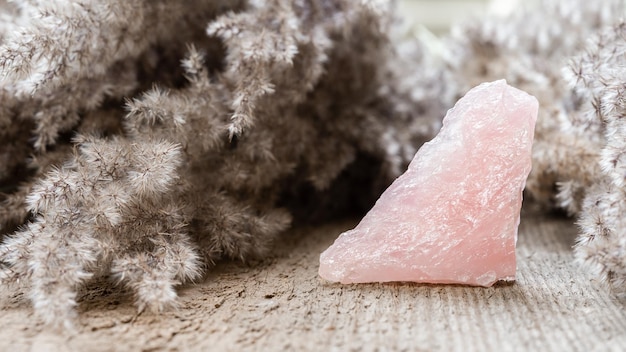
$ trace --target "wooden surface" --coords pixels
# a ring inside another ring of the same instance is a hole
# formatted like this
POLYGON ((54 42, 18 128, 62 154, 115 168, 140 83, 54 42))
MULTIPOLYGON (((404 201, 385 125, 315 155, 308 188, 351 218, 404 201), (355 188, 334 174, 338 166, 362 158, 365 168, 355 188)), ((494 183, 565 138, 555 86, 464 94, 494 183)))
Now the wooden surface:
POLYGON ((116 350, 243 351, 247 350, 342 351, 589 351, 622 350, 626 345, 626 307, 584 273, 573 261, 571 253, 575 228, 568 220, 527 215, 522 218, 518 248, 518 279, 516 283, 488 288, 407 284, 373 284, 345 286, 323 283, 317 276, 318 254, 329 245, 340 232, 355 225, 353 220, 312 228, 298 228, 285 235, 273 257, 253 266, 231 263, 221 264, 203 283, 180 290, 180 309, 160 315, 136 314, 130 296, 120 289, 101 283, 93 286, 80 301, 80 325, 76 333, 56 333, 45 331, 33 316, 31 307, 14 296, 3 309, 0 350, 25 351, 112 351, 116 350))

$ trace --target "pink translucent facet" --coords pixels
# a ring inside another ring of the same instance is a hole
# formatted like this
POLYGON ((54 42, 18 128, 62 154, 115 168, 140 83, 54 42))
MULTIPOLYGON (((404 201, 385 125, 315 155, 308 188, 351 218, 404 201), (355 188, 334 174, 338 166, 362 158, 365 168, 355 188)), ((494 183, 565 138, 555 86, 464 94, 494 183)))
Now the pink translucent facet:
POLYGON ((531 169, 531 150, 539 102, 532 96, 507 84, 504 80, 482 84, 472 89, 448 112, 438 135, 419 150, 406 171, 385 191, 372 209, 354 229, 341 234, 332 246, 321 254, 319 273, 322 278, 333 282, 350 283, 405 281, 428 283, 451 283, 484 286, 490 286, 498 280, 515 280, 516 260, 515 251, 524 184, 531 169))

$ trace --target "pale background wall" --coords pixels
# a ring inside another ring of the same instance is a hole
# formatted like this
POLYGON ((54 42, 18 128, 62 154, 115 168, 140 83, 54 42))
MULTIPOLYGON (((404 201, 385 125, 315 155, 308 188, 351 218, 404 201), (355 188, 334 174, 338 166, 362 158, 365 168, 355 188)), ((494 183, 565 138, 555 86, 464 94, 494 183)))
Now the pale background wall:
POLYGON ((434 33, 445 33, 452 23, 456 22, 465 18, 490 12, 498 14, 506 14, 514 10, 515 7, 521 4, 522 0, 400 0, 398 6, 401 14, 412 22, 423 25, 434 33))

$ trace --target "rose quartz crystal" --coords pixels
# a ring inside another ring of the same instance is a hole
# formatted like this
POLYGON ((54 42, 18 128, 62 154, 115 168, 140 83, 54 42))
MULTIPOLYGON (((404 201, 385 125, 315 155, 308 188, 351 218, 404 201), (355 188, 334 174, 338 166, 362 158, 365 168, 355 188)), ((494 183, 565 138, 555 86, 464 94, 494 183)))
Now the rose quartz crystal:
POLYGON ((354 229, 341 234, 332 246, 321 254, 319 275, 326 280, 344 283, 407 281, 427 283, 451 283, 484 286, 490 286, 498 280, 514 280, 516 271, 515 249, 522 201, 522 191, 531 168, 531 149, 538 110, 538 102, 533 96, 510 86, 503 80, 482 84, 469 91, 446 115, 440 133, 418 151, 408 168, 383 194, 371 210, 354 229))

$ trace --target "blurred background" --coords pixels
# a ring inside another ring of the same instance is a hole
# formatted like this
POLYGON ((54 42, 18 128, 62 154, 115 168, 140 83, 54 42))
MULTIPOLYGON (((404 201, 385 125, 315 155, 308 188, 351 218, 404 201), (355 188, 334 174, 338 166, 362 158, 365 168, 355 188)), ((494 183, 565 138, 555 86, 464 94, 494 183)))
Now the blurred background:
POLYGON ((522 2, 527 3, 532 1, 512 0, 400 0, 398 4, 400 14, 413 24, 422 25, 435 34, 445 34, 449 29, 451 24, 473 16, 483 15, 488 12, 500 15, 505 15, 515 10, 522 2))

